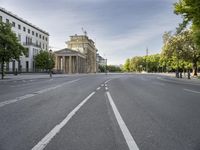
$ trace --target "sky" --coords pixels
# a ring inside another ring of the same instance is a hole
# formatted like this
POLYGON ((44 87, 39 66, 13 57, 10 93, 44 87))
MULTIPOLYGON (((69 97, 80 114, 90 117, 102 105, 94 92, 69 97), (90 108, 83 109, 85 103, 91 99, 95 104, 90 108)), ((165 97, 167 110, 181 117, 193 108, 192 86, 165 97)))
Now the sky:
POLYGON ((142 56, 146 54, 146 48, 148 48, 150 54, 160 53, 162 46, 162 36, 165 31, 174 31, 182 19, 173 13, 173 4, 178 0, 0 0, 0 6, 46 31, 50 34, 50 43, 49 43, 53 50, 59 50, 68 46, 64 43, 69 40, 69 36, 77 34, 83 34, 82 29, 86 30, 88 35, 95 43, 99 54, 108 60, 108 64, 118 65, 124 63, 126 59, 136 56, 142 56))

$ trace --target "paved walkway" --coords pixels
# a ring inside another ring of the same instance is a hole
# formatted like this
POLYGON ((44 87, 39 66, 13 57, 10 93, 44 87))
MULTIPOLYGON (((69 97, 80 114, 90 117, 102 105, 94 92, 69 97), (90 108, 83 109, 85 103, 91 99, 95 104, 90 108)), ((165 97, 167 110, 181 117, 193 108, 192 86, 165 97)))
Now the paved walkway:
MULTIPOLYGON (((20 74, 16 75, 10 74, 6 74, 6 75, 3 80, 1 78, 0 81, 6 81, 17 80, 30 79, 45 78, 50 78, 50 75, 46 73, 27 73, 25 74, 20 74)), ((54 78, 57 77, 61 77, 72 76, 72 75, 62 74, 52 74, 53 79, 54 78)), ((73 74, 74 77, 74 75, 79 75, 77 74, 73 74)))

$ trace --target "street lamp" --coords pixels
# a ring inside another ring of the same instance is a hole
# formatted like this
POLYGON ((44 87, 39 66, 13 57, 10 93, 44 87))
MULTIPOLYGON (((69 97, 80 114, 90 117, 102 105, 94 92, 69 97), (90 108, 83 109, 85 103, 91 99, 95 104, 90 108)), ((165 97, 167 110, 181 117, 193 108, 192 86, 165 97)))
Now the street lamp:
POLYGON ((107 57, 106 59, 106 76, 108 71, 107 68, 107 57))

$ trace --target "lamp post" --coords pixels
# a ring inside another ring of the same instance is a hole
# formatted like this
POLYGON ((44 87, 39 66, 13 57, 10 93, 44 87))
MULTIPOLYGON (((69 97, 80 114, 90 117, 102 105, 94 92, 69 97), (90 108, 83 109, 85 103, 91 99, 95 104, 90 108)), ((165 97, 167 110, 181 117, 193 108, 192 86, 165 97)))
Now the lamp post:
POLYGON ((50 78, 52 78, 52 74, 51 63, 52 59, 51 61, 52 51, 50 48, 49 53, 49 72, 50 78))
POLYGON ((107 58, 105 59, 106 61, 106 70, 105 68, 106 72, 106 76, 108 71, 107 68, 107 58))

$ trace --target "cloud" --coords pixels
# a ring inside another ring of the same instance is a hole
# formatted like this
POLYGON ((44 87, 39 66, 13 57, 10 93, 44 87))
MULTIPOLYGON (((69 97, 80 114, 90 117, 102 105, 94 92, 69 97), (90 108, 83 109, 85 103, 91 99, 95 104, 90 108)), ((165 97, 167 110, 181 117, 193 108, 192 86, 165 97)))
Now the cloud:
POLYGON ((108 59, 108 62, 115 64, 123 63, 126 58, 136 55, 144 55, 147 46, 152 48, 152 53, 157 53, 161 49, 162 43, 162 32, 170 30, 174 30, 181 18, 176 16, 173 13, 173 3, 178 0, 41 0, 0 0, 2 6, 16 14, 50 33, 50 45, 57 49, 65 47, 65 41, 67 41, 70 35, 78 34, 82 34, 81 28, 83 27, 87 30, 89 37, 96 41, 96 45, 101 55, 105 54, 108 59))

